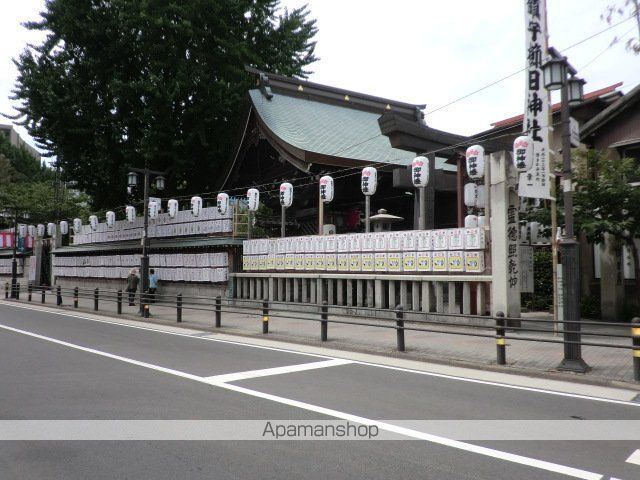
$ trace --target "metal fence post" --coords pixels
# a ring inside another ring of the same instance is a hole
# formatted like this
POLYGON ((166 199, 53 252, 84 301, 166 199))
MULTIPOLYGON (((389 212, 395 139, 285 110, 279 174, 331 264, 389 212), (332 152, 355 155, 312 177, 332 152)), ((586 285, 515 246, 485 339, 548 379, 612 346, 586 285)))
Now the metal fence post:
POLYGON ((41 303, 44 304, 45 304, 46 299, 45 295, 46 293, 45 288, 46 287, 42 286, 41 293, 41 303))
POLYGON ((636 381, 640 381, 640 317, 634 317, 631 322, 632 324, 631 332, 632 334, 632 343, 634 348, 632 352, 633 356, 634 380, 636 381))
POLYGON ((117 314, 122 314, 122 307, 123 297, 123 293, 121 289, 120 288, 117 292, 117 314))
POLYGON ((94 310, 97 311, 98 311, 99 307, 99 290, 97 287, 94 291, 94 310))
POLYGON ((79 289, 78 287, 74 287, 74 293, 73 291, 74 299, 74 305, 73 303, 74 308, 78 308, 79 296, 79 289))
POLYGON ((18 283, 16 284, 15 299, 18 300, 19 300, 20 290, 20 283, 18 283))
POLYGON ((506 351, 505 328, 505 321, 503 312, 500 311, 496 313, 496 338, 497 360, 497 365, 506 365, 506 351))
POLYGON ((31 283, 28 283, 28 301, 31 302, 32 300, 32 293, 33 287, 31 283))
POLYGON ((262 320, 262 333, 266 335, 269 331, 269 302, 267 301, 263 301, 262 320))
POLYGON ((404 321, 404 314, 402 305, 398 305, 396 308, 396 321, 397 343, 397 350, 404 352, 405 350, 405 344, 404 321))
POLYGON ((220 295, 218 295, 215 300, 215 327, 220 329, 221 325, 222 303, 221 299, 222 300, 220 295))
POLYGON ((61 287, 62 286, 58 285, 56 291, 56 302, 57 306, 62 306, 63 302, 62 298, 61 287))
POLYGON ((182 322, 182 295, 180 292, 178 295, 177 293, 176 306, 176 313, 177 321, 178 323, 182 322))
POLYGON ((327 341, 328 333, 328 306, 327 301, 323 301, 321 307, 321 341, 327 341))

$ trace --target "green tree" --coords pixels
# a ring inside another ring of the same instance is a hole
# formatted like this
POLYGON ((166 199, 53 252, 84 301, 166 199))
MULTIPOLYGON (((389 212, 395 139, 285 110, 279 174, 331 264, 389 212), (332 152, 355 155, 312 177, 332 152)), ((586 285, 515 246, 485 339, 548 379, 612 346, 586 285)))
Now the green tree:
POLYGON ((19 74, 14 92, 20 121, 48 154, 57 156, 65 179, 77 180, 79 188, 91 195, 95 208, 112 207, 126 203, 126 174, 130 166, 142 167, 146 162, 154 170, 168 170, 168 193, 186 193, 210 191, 220 176, 220 167, 229 156, 243 116, 243 102, 252 80, 243 67, 247 65, 285 75, 307 76, 306 67, 315 61, 315 20, 311 20, 306 6, 289 11, 280 9, 278 0, 191 0, 187 2, 168 2, 164 0, 49 0, 39 21, 25 24, 27 29, 48 32, 42 44, 28 47, 16 61, 19 74))
POLYGON ((638 248, 633 239, 640 237, 640 187, 632 185, 632 180, 640 178, 640 169, 636 164, 634 159, 611 159, 603 152, 590 150, 578 154, 585 158, 587 166, 586 171, 577 178, 575 197, 575 219, 579 229, 583 230, 591 243, 602 243, 606 234, 611 235, 619 244, 628 246, 634 260, 635 278, 635 294, 637 305, 640 306, 640 264, 638 248))

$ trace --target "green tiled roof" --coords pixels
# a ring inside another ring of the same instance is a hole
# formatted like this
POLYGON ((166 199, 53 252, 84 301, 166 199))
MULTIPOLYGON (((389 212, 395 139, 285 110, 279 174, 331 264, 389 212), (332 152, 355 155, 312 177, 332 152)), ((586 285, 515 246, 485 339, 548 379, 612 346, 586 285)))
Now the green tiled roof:
POLYGON ((414 157, 413 153, 391 147, 388 137, 381 134, 378 121, 383 112, 374 113, 338 105, 325 103, 277 93, 269 100, 257 89, 248 91, 256 112, 269 129, 279 138, 296 148, 309 152, 369 162, 408 165, 414 157))

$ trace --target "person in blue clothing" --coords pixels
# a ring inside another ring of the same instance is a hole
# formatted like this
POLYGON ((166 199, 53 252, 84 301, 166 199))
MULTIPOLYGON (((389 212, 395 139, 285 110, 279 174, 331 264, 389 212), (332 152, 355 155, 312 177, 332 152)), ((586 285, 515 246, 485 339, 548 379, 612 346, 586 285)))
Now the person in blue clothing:
POLYGON ((150 303, 155 303, 155 294, 158 287, 158 278, 156 274, 154 269, 150 269, 149 281, 149 285, 150 303))

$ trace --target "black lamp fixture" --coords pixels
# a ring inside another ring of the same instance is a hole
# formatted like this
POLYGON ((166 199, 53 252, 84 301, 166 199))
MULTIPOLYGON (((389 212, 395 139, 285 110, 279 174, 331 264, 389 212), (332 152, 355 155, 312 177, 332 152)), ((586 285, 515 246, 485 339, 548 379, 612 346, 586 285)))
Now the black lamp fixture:
POLYGON ((582 101, 583 97, 583 86, 587 82, 583 79, 572 76, 568 81, 568 99, 569 105, 573 106, 578 104, 582 101))
POLYGON ((568 67, 567 57, 562 57, 558 58, 549 58, 542 66, 544 86, 548 90, 557 90, 562 88, 567 77, 568 67))

